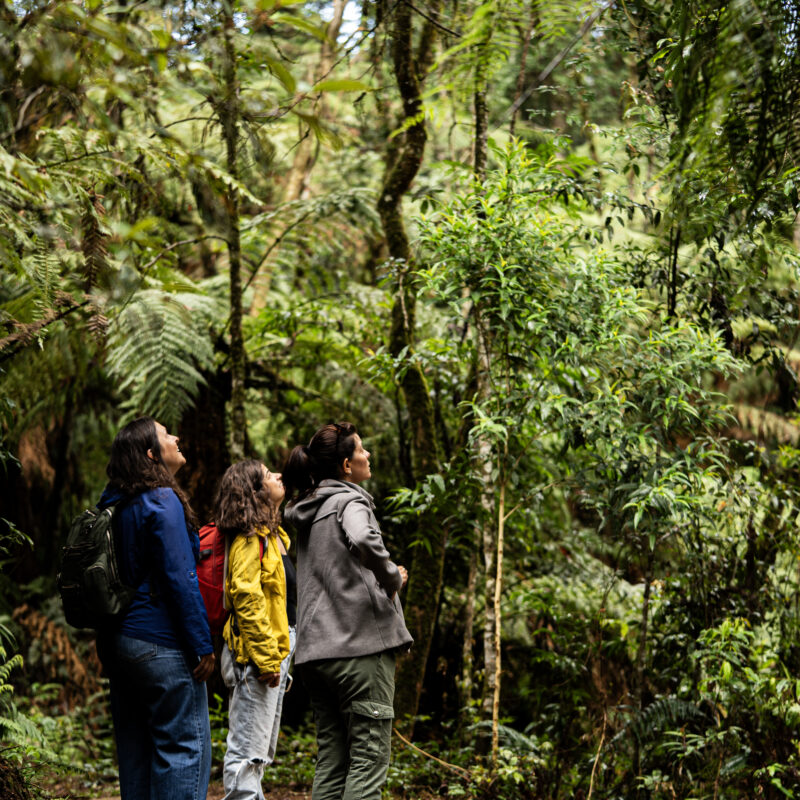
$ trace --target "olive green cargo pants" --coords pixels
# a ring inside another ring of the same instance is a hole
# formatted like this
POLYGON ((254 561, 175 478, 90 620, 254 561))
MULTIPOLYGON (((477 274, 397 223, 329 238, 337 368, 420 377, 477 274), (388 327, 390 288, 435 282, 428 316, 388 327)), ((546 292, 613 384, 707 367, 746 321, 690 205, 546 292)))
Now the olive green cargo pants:
POLYGON ((393 712, 395 661, 394 652, 385 652, 354 658, 321 660, 305 663, 298 667, 309 694, 316 721, 318 752, 311 800, 379 800, 389 766, 393 712))

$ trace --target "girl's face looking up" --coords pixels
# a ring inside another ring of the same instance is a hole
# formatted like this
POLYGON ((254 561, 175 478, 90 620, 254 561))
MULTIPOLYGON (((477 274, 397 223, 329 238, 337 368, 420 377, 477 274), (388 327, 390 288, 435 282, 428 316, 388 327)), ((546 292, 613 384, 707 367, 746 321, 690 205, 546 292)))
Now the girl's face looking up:
POLYGON ((269 497, 271 501, 277 508, 284 499, 285 492, 280 473, 273 473, 268 470, 266 466, 263 466, 264 477, 263 481, 269 497))

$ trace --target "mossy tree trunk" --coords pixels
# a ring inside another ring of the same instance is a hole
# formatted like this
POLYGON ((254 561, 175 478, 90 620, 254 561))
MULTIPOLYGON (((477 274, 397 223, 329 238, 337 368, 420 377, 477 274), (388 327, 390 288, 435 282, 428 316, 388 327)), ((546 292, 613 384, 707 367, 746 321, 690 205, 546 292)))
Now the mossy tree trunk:
MULTIPOLYGON (((224 202, 227 220, 227 240, 229 259, 230 291, 230 337, 231 393, 231 439, 230 454, 233 461, 242 460, 245 455, 246 429, 245 397, 246 357, 242 326, 242 302, 241 251, 239 213, 239 199, 235 188, 227 186, 224 191, 224 202)), ((224 97, 217 107, 217 113, 222 127, 226 151, 226 166, 228 173, 234 180, 238 180, 239 173, 238 152, 239 123, 240 119, 239 90, 234 39, 235 29, 231 8, 223 5, 224 64, 223 68, 224 88, 224 97)))
MULTIPOLYGON (((404 3, 397 4, 393 10, 392 51, 394 73, 403 103, 403 118, 414 121, 402 135, 402 144, 389 142, 387 164, 378 207, 389 255, 398 265, 398 280, 392 312, 390 350, 396 357, 406 348, 412 350, 415 342, 415 294, 412 275, 413 262, 402 213, 402 199, 411 186, 422 162, 427 136, 422 114, 421 83, 432 61, 435 38, 435 23, 441 0, 436 0, 427 9, 430 17, 423 26, 415 49, 411 7, 404 3)), ((418 549, 409 570, 409 582, 406 600, 406 621, 415 641, 412 651, 399 662, 397 681, 396 709, 399 717, 413 717, 417 710, 441 593, 446 537, 446 529, 431 515, 425 515, 419 522, 421 535, 426 537, 429 547, 418 549)), ((441 468, 433 404, 425 376, 419 364, 411 364, 401 381, 410 427, 414 479, 418 481, 441 468)), ((409 732, 414 726, 412 721, 407 728, 409 732)))
MULTIPOLYGON (((499 506, 496 498, 498 486, 493 474, 495 465, 500 476, 502 464, 487 436, 479 436, 475 442, 475 462, 481 493, 481 514, 478 534, 483 548, 485 613, 483 633, 484 647, 484 680, 481 708, 483 718, 491 721, 491 737, 479 739, 479 749, 483 752, 490 751, 492 770, 497 766, 500 681, 501 667, 500 597, 502 588, 502 557, 504 510, 504 488, 501 480, 499 506)), ((488 139, 488 53, 492 32, 490 27, 486 36, 477 49, 473 103, 474 120, 473 170, 476 181, 482 185, 486 179, 488 139)), ((492 337, 481 302, 477 301, 475 306, 476 374, 475 402, 480 406, 491 399, 492 337)))

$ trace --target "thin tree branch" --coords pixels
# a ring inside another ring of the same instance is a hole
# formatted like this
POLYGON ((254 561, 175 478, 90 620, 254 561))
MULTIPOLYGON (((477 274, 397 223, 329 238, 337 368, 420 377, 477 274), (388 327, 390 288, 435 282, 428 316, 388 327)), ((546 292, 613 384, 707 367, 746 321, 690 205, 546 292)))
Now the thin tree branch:
POLYGON ((205 236, 182 240, 172 244, 163 249, 143 267, 140 270, 141 273, 146 273, 163 255, 180 246, 188 244, 193 244, 212 239, 221 240, 219 241, 228 242, 224 237, 216 235, 207 235, 205 236))
POLYGON ((113 155, 114 151, 109 149, 88 153, 87 153, 62 160, 63 161, 45 163, 38 166, 39 169, 49 169, 89 158, 100 156, 113 155))
MULTIPOLYGON (((533 93, 552 73, 556 68, 566 57, 572 49, 586 34, 606 11, 611 8, 616 0, 610 0, 607 4, 595 10, 587 19, 573 38, 560 53, 556 55, 538 76, 530 87, 513 103, 504 116, 514 115, 533 93)), ((492 130, 496 130, 502 126, 498 123, 492 130)))
POLYGON ((407 5, 417 14, 425 19, 440 30, 456 38, 461 38, 463 35, 448 28, 426 13, 418 8, 409 0, 401 0, 407 5))
POLYGON ((307 219, 312 215, 312 211, 308 211, 292 223, 286 227, 267 249, 248 279, 243 288, 243 291, 248 288, 273 250, 279 245, 289 232, 307 219))
POLYGON ((16 133, 22 130, 25 116, 30 105, 37 97, 45 91, 45 86, 41 86, 26 97, 20 108, 16 125, 13 132, 16 133))
POLYGON ((458 774, 462 777, 467 779, 471 778, 471 773, 467 770, 459 766, 451 764, 423 750, 414 744, 401 734, 395 726, 394 732, 401 740, 405 744, 413 750, 427 757, 458 774))
MULTIPOLYGON (((158 127, 165 129, 185 122, 194 121, 202 121, 206 122, 216 120, 214 116, 207 117, 199 116, 191 116, 164 124, 158 124, 158 127)), ((158 134, 158 131, 154 131, 150 136, 151 139, 158 134)))
POLYGON ((52 310, 50 315, 33 323, 23 325, 24 329, 16 332, 0 340, 0 363, 11 358, 34 341, 34 334, 42 330, 51 324, 62 319, 77 310, 84 307, 90 303, 93 298, 88 298, 81 303, 72 305, 57 313, 52 310), (17 347, 10 347, 16 343, 17 347))
POLYGON ((597 770, 600 756, 604 744, 607 725, 607 715, 604 710, 603 721, 603 725, 601 737, 591 773, 589 789, 587 797, 587 800, 591 800, 597 770))

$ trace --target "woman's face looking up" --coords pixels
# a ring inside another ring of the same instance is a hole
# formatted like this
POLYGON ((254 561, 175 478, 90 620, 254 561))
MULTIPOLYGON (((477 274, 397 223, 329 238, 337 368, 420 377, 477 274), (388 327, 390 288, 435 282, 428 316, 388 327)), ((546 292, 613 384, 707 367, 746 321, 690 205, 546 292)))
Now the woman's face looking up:
MULTIPOLYGON (((169 472, 173 475, 186 463, 186 459, 181 452, 178 446, 179 439, 176 435, 171 435, 161 423, 155 422, 155 425, 160 452, 160 461, 169 472)), ((152 450, 148 450, 148 455, 155 460, 155 456, 152 450)))
POLYGON ((355 446, 353 454, 349 459, 345 459, 344 464, 345 479, 354 483, 359 483, 371 477, 371 471, 369 462, 370 454, 363 446, 362 440, 358 434, 354 434, 355 446))

